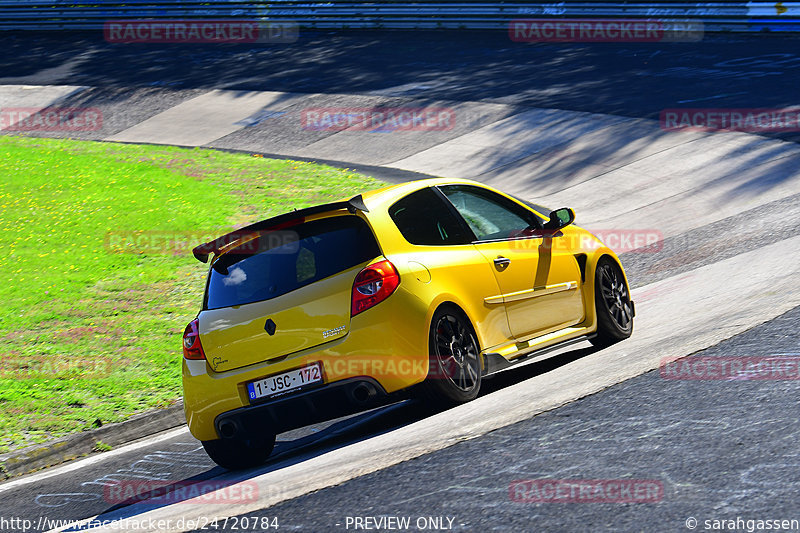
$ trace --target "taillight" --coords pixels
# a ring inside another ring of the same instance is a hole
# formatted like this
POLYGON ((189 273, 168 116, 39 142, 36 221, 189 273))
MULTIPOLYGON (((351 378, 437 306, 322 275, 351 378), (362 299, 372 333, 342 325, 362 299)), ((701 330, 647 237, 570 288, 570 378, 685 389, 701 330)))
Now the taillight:
POLYGON ((199 323, 198 319, 193 319, 186 327, 183 336, 183 352, 184 358, 194 360, 202 360, 206 359, 199 337, 199 323))
POLYGON ((366 267, 356 276, 353 286, 352 293, 351 316, 354 316, 379 303, 392 294, 399 285, 400 279, 396 269, 390 261, 385 260, 366 267))

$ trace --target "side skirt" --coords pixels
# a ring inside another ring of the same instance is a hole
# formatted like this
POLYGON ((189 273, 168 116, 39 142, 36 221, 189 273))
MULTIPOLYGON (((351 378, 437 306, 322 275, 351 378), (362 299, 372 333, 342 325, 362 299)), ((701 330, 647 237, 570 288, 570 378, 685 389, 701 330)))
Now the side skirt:
POLYGON ((530 361, 547 354, 558 349, 589 340, 594 337, 597 333, 590 333, 577 336, 552 344, 537 348, 533 347, 522 351, 511 360, 507 359, 498 353, 490 352, 483 354, 484 362, 484 368, 481 376, 487 376, 504 370, 525 361, 530 361))

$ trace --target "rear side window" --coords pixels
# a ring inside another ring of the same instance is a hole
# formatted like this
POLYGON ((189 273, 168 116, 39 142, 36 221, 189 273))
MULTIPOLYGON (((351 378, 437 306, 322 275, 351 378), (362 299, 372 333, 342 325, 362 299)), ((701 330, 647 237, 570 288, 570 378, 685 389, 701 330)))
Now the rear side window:
POLYGON ((453 211, 451 206, 429 187, 410 194, 392 205, 389 210, 390 216, 404 237, 409 243, 417 245, 442 245, 463 244, 471 242, 473 238, 453 211))
POLYGON ((244 304, 271 299, 371 260, 378 257, 381 253, 375 238, 366 222, 357 216, 338 216, 304 223, 276 233, 267 233, 257 243, 248 243, 248 253, 228 253, 215 262, 210 272, 206 297, 206 309, 213 309, 244 304))

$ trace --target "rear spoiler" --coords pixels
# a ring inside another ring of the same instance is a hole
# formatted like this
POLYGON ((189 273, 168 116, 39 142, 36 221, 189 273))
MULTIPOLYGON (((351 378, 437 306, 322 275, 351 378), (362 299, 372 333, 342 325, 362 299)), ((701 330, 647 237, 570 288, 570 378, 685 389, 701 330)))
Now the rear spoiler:
POLYGON ((352 213, 357 211, 369 212, 360 194, 349 200, 320 205, 293 211, 252 224, 234 231, 207 243, 199 245, 192 250, 193 256, 202 262, 207 264, 210 254, 217 254, 222 250, 247 237, 251 237, 254 233, 265 230, 277 230, 288 225, 293 222, 301 222, 304 217, 324 212, 345 209, 352 213))

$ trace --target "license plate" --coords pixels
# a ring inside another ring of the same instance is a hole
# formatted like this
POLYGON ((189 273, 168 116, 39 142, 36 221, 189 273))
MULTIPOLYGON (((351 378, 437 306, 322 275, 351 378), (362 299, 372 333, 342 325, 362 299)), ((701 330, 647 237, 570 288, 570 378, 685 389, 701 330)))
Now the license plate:
POLYGON ((306 387, 306 386, 323 382, 320 362, 314 364, 298 369, 286 372, 248 383, 247 388, 250 400, 253 400, 277 396, 306 387))

